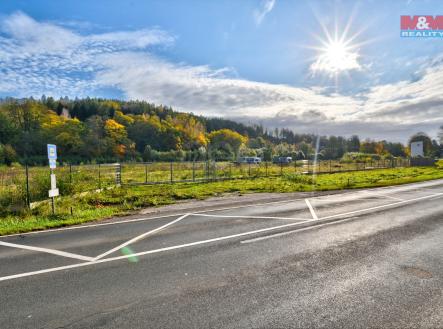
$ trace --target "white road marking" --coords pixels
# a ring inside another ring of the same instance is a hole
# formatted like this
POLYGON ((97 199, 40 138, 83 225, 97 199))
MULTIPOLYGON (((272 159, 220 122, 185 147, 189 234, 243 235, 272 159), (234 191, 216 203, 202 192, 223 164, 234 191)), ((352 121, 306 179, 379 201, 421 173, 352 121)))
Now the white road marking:
POLYGON ((305 199, 305 201, 307 205, 314 220, 318 220, 318 218, 309 200, 307 199, 305 199))
MULTIPOLYGON (((304 224, 307 222, 290 223, 283 225, 246 232, 212 239, 199 241, 185 244, 141 252, 129 255, 125 255, 111 258, 100 259, 100 260, 52 268, 36 271, 28 272, 2 277, 0 277, 0 281, 3 281, 32 276, 53 272, 75 268, 88 266, 115 261, 126 259, 132 257, 136 257, 178 249, 180 249, 198 245, 207 244, 213 242, 225 240, 274 230, 304 224)), ((401 204, 411 203, 412 202, 425 199, 429 199, 443 196, 443 193, 439 193, 432 195, 394 203, 377 207, 368 208, 363 210, 334 215, 321 218, 320 220, 328 219, 340 216, 344 216, 350 214, 386 207, 401 204)), ((348 218, 345 220, 350 220, 354 218, 348 218)))
POLYGON ((144 233, 127 241, 126 242, 115 247, 97 256, 92 261, 96 261, 116 251, 120 250, 120 249, 138 241, 148 236, 161 231, 170 226, 182 220, 188 216, 190 215, 188 214, 184 214, 184 215, 168 223, 150 231, 144 233))
MULTIPOLYGON (((0 236, 1 237, 8 237, 25 235, 29 235, 61 231, 81 229, 112 225, 131 223, 149 220, 180 216, 186 213, 177 213, 175 214, 149 217, 144 217, 113 222, 93 224, 66 227, 22 233, 6 235, 0 236)), ((380 187, 358 191, 392 190, 400 191, 414 189, 416 184, 422 187, 429 187, 441 185, 443 184, 441 179, 433 181, 417 183, 405 184, 401 185, 380 187)), ((208 210, 198 211, 193 213, 203 213, 223 210, 227 210, 248 207, 253 207, 263 205, 281 203, 287 203, 304 199, 300 198, 299 199, 285 200, 267 202, 254 204, 220 208, 208 210)), ((352 194, 356 192, 345 192, 347 193, 323 195, 324 196, 331 196, 352 194)))
POLYGON ((0 245, 2 246, 20 249, 28 250, 46 253, 53 254, 59 256, 87 261, 91 261, 94 259, 91 257, 85 256, 71 253, 52 249, 37 247, 18 244, 11 243, 0 241, 0 245))
MULTIPOLYGON (((160 219, 179 216, 185 215, 187 213, 174 213, 176 214, 157 216, 151 217, 151 216, 125 220, 113 222, 93 224, 73 226, 69 227, 65 227, 52 229, 21 233, 0 236, 0 238, 4 237, 8 237, 28 235, 47 233, 52 233, 52 232, 82 229, 104 226, 131 223, 156 219, 160 219)), ((192 214, 198 214, 217 211, 228 210, 249 207, 254 207, 262 205, 274 204, 281 203, 288 203, 303 200, 302 197, 298 199, 284 200, 267 202, 263 203, 259 203, 248 205, 244 205, 229 207, 219 208, 194 212, 192 214)))
POLYGON ((357 210, 349 212, 323 217, 320 220, 328 219, 338 217, 350 215, 368 211, 373 210, 375 210, 385 208, 392 206, 409 203, 425 199, 428 199, 436 197, 441 196, 443 195, 443 193, 439 193, 435 194, 412 199, 405 200, 384 205, 376 206, 364 209, 357 210))
POLYGON ((265 219, 274 219, 293 220, 304 221, 308 221, 311 219, 306 219, 290 217, 278 217, 262 216, 258 216, 238 215, 213 215, 207 214, 193 213, 190 215, 195 216, 206 217, 225 218, 236 218, 265 219))
POLYGON ((335 224, 352 220, 354 220, 360 217, 349 217, 351 218, 346 218, 344 219, 326 223, 297 229, 295 229, 288 231, 283 232, 255 238, 246 240, 240 241, 241 244, 246 244, 256 242, 273 238, 287 235, 304 231, 319 228, 326 226, 335 224))
POLYGON ((179 216, 184 214, 170 214, 172 215, 167 215, 151 217, 145 217, 141 218, 124 220, 116 222, 103 223, 95 224, 81 225, 66 227, 57 228, 44 230, 13 234, 0 236, 0 238, 6 237, 21 236, 39 234, 45 233, 49 233, 61 231, 65 231, 81 229, 92 228, 96 227, 112 225, 130 223, 144 221, 154 219, 160 219, 179 216))
MULTIPOLYGON (((282 236, 297 232, 306 230, 313 229, 325 226, 339 223, 356 219, 357 217, 353 217, 344 219, 317 225, 311 226, 304 228, 292 230, 291 231, 274 234, 241 241, 242 244, 255 242, 282 236)), ((437 198, 443 196, 443 193, 438 193, 433 195, 407 200, 402 200, 402 201, 385 205, 368 208, 350 212, 334 215, 324 217, 319 219, 320 221, 333 218, 338 217, 355 214, 360 212, 364 212, 370 210, 374 210, 385 207, 416 201, 423 199, 432 199, 437 198)))

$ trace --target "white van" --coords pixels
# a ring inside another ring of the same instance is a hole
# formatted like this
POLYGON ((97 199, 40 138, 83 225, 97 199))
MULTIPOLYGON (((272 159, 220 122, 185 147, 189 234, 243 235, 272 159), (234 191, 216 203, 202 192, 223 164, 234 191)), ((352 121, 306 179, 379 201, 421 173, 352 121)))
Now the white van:
POLYGON ((261 163, 261 158, 257 157, 240 157, 238 162, 241 163, 257 164, 261 163))

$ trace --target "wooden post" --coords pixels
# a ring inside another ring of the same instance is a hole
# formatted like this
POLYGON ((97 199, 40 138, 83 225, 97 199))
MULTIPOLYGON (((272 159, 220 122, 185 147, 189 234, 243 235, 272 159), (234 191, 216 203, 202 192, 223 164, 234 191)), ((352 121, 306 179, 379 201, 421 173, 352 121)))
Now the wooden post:
POLYGON ((26 198, 27 206, 30 210, 30 197, 29 180, 29 170, 27 162, 26 164, 26 198))
POLYGON ((99 163, 98 165, 98 186, 100 190, 101 188, 101 167, 99 163))

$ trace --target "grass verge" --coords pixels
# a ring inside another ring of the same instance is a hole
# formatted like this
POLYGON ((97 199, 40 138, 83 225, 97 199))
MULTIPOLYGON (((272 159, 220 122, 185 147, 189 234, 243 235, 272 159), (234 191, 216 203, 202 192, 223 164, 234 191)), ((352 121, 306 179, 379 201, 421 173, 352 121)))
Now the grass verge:
POLYGON ((376 187, 409 183, 443 178, 443 164, 441 160, 435 167, 425 167, 403 168, 351 172, 319 175, 314 179, 313 177, 299 174, 286 174, 282 177, 234 180, 204 183, 186 183, 170 185, 138 186, 117 188, 97 193, 93 193, 79 197, 66 197, 58 198, 56 206, 58 215, 51 215, 50 205, 45 203, 27 213, 16 215, 9 215, 0 219, 0 235, 19 233, 78 224, 131 213, 142 208, 172 204, 179 200, 192 199, 203 199, 213 196, 218 196, 224 193, 237 192, 241 193, 272 192, 321 191, 331 190, 376 187))

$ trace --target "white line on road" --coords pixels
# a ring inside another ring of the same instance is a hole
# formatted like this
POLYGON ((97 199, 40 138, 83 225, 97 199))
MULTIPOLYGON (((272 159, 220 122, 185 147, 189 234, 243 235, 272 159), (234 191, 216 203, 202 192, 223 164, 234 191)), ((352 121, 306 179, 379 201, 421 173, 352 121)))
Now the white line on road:
POLYGON ((42 274, 59 271, 75 268, 93 265, 103 263, 121 260, 133 257, 137 257, 150 254, 158 253, 166 251, 185 248, 198 245, 206 244, 219 241, 226 240, 248 235, 275 230, 283 228, 288 227, 299 225, 304 223, 297 222, 283 225, 246 232, 232 235, 205 240, 179 245, 152 250, 137 253, 133 254, 101 259, 94 261, 52 268, 36 271, 28 272, 2 277, 0 277, 0 281, 4 281, 14 279, 42 274))
MULTIPOLYGON (((103 223, 83 225, 74 226, 58 228, 46 230, 37 231, 22 233, 6 235, 0 237, 6 237, 26 235, 30 235, 55 232, 62 231, 91 228, 103 226, 123 224, 130 223, 134 223, 142 221, 166 218, 184 215, 184 213, 174 213, 176 214, 158 216, 150 217, 144 217, 119 221, 103 223)), ((413 189, 415 185, 427 187, 442 185, 442 180, 434 180, 436 181, 417 183, 407 184, 399 186, 392 186, 380 187, 369 189, 369 191, 384 190, 393 190, 400 191, 413 189)), ((266 202, 248 205, 244 205, 206 210, 194 212, 195 213, 204 213, 216 211, 225 210, 235 209, 247 207, 253 207, 262 205, 282 203, 287 203, 295 201, 304 200, 302 199, 294 199, 290 200, 285 200, 266 202)), ((356 192, 338 193, 323 195, 324 196, 343 195, 352 194, 356 192)), ((366 190, 358 190, 361 191, 368 191, 366 190)))
POLYGON ((134 223, 142 221, 158 219, 163 219, 183 215, 183 213, 179 214, 175 214, 159 216, 151 217, 147 217, 132 219, 118 221, 114 222, 100 223, 96 224, 80 225, 66 227, 56 228, 44 230, 13 234, 0 236, 0 238, 6 237, 21 236, 40 234, 45 233, 49 233, 63 231, 67 231, 81 229, 91 228, 111 225, 131 223, 134 223))
POLYGON ((92 257, 84 256, 67 252, 52 249, 37 247, 18 244, 11 243, 0 241, 0 245, 13 248, 22 249, 40 252, 52 254, 59 256, 87 261, 92 261, 93 259, 92 257))
POLYGON ((344 219, 326 223, 300 228, 293 229, 289 231, 282 232, 264 236, 250 239, 246 240, 240 241, 241 244, 246 244, 256 242, 273 238, 287 235, 313 229, 320 228, 326 226, 344 222, 352 220, 354 220, 359 217, 349 217, 351 218, 346 218, 344 219))
MULTIPOLYGON (((12 275, 0 277, 0 281, 3 281, 32 276, 53 272, 82 267, 120 260, 151 254, 172 250, 185 248, 198 245, 207 244, 213 242, 231 239, 239 237, 275 230, 283 228, 301 225, 307 222, 298 222, 296 223, 291 223, 283 225, 246 232, 212 239, 199 241, 185 244, 141 252, 129 255, 125 255, 111 258, 100 259, 100 260, 58 267, 12 275)), ((319 220, 329 219, 334 217, 343 216, 350 214, 396 205, 409 203, 420 200, 434 198, 443 196, 443 192, 432 195, 418 198, 394 203, 377 207, 374 207, 352 212, 325 217, 319 220)), ((352 219, 351 217, 346 220, 352 219)))
MULTIPOLYGON (((438 194, 407 200, 403 200, 399 202, 368 208, 354 211, 345 213, 328 216, 319 219, 320 221, 330 219, 337 217, 345 216, 367 211, 372 210, 376 210, 380 208, 388 207, 420 200, 423 199, 432 199, 440 197, 443 195, 443 193, 436 193, 438 194)), ((340 220, 335 221, 322 224, 299 229, 292 230, 288 232, 283 232, 279 233, 251 239, 242 241, 239 243, 250 243, 264 240, 282 236, 296 232, 304 231, 305 230, 312 229, 343 222, 353 220, 359 217, 350 217, 352 218, 347 218, 340 220)))
POLYGON ((161 231, 170 226, 182 220, 188 216, 190 215, 188 214, 184 214, 184 215, 164 225, 150 231, 144 233, 138 236, 131 239, 126 242, 115 247, 109 250, 104 253, 97 256, 92 261, 96 261, 114 252, 119 250, 148 236, 161 231))
POLYGON ((384 205, 376 206, 364 209, 357 210, 349 212, 322 217, 320 220, 329 219, 344 216, 355 214, 368 211, 380 209, 398 205, 403 204, 409 203, 425 199, 428 199, 436 197, 441 196, 443 195, 443 193, 437 193, 435 194, 421 197, 412 199, 405 200, 388 204, 384 205))
POLYGON ((305 201, 307 205, 314 220, 318 220, 318 218, 309 200, 307 199, 305 199, 305 201))
POLYGON ((262 219, 274 219, 293 220, 304 221, 308 221, 311 219, 306 219, 290 217, 278 217, 262 216, 258 216, 238 215, 215 215, 196 213, 192 213, 191 216, 209 217, 222 218, 233 218, 262 219))
MULTIPOLYGON (((139 222, 144 221, 158 219, 162 219, 172 217, 181 216, 186 213, 173 213, 175 214, 149 217, 151 216, 132 219, 124 220, 112 222, 93 224, 72 226, 52 229, 21 233, 0 236, 0 238, 5 237, 28 235, 57 232, 58 231, 62 231, 91 228, 105 226, 139 222)), ((250 207, 254 207, 264 205, 282 203, 291 203, 291 202, 303 200, 302 198, 296 199, 275 201, 245 205, 236 206, 219 208, 212 209, 193 212, 193 214, 198 214, 217 211, 236 209, 250 207)))

